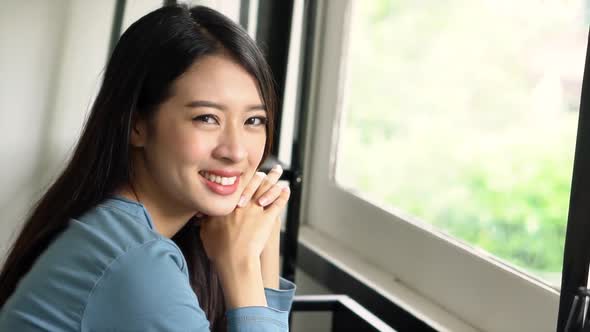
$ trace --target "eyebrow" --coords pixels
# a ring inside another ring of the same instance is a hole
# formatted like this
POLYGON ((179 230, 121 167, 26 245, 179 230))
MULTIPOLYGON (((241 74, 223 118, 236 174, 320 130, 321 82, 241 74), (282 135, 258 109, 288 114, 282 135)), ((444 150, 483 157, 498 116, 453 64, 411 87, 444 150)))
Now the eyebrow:
MULTIPOLYGON (((188 103, 184 106, 191 108, 205 107, 218 109, 222 111, 226 111, 227 107, 221 104, 219 104, 214 102, 203 100, 196 100, 188 103)), ((246 111, 266 111, 266 107, 263 105, 250 105, 252 106, 248 106, 246 111)))

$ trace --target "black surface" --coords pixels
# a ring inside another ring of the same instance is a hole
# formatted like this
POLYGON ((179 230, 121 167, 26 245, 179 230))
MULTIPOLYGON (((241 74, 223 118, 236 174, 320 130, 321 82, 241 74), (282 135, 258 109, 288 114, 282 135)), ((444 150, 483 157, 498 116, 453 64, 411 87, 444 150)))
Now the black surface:
POLYGON ((345 295, 323 295, 321 299, 301 299, 296 297, 293 303, 292 312, 321 312, 323 311, 332 313, 332 331, 355 331, 396 332, 391 327, 380 329, 379 327, 386 324, 378 318, 372 315, 367 315, 365 311, 360 311, 356 309, 359 304, 345 295), (349 302, 355 302, 355 306, 351 306, 349 302))
POLYGON ((249 22, 249 13, 250 1, 248 0, 241 0, 240 3, 240 13, 239 22, 242 27, 246 30, 248 30, 249 22))
MULTIPOLYGON (((315 16, 316 1, 306 0, 304 4, 304 13, 301 49, 298 51, 301 57, 297 89, 295 123, 294 137, 291 143, 293 146, 290 166, 282 164, 284 171, 282 178, 289 181, 291 193, 287 209, 286 232, 282 245, 284 249, 283 253, 282 276, 291 281, 295 281, 295 269, 297 253, 302 193, 304 147, 301 143, 307 130, 305 121, 308 110, 304 101, 308 101, 311 72, 311 57, 315 16)), ((293 9, 293 1, 278 1, 262 0, 259 5, 257 36, 257 41, 263 48, 267 47, 268 60, 273 70, 278 87, 278 92, 282 100, 286 75, 293 9)), ((278 113, 276 125, 274 149, 272 155, 263 165, 262 170, 266 172, 276 163, 280 163, 277 157, 280 144, 280 122, 282 117, 278 113)))
POLYGON ((301 48, 299 52, 301 58, 300 63, 298 84, 297 89, 295 127, 291 159, 291 187, 292 191, 287 212, 285 244, 285 254, 282 269, 282 275, 289 280, 295 281, 295 274, 297 258, 299 228, 301 216, 302 186, 305 172, 304 167, 304 157, 306 153, 304 141, 308 134, 309 130, 307 127, 307 118, 309 114, 308 105, 311 97, 313 48, 316 34, 316 28, 315 24, 318 4, 316 0, 304 0, 301 48))
POLYGON ((115 5, 115 9, 114 14, 109 45, 109 58, 112 53, 121 35, 122 25, 124 14, 126 4, 126 0, 117 0, 115 5))
POLYGON ((316 253, 311 249, 300 243, 298 253, 297 265, 317 282, 336 294, 345 294, 360 304, 388 325, 400 332, 431 332, 436 330, 421 320, 389 300, 384 296, 378 292, 339 268, 334 264, 316 253))
POLYGON ((332 316, 332 332, 343 332, 347 331, 356 332, 360 331, 373 332, 381 332, 378 328, 368 324, 363 318, 357 315, 343 306, 339 306, 334 312, 332 316))
POLYGON ((586 285, 590 260, 590 157, 590 119, 588 115, 590 92, 590 86, 588 69, 590 65, 588 54, 590 47, 590 34, 588 43, 582 88, 576 144, 569 210, 565 242, 560 301, 557 328, 558 332, 565 331, 565 326, 577 288, 586 285))
POLYGON ((258 44, 263 51, 272 71, 276 84, 278 99, 278 111, 276 115, 276 128, 273 139, 275 143, 272 149, 272 155, 278 155, 278 151, 280 134, 280 125, 282 118, 282 109, 287 69, 291 27, 294 0, 259 0, 257 29, 256 34, 256 40, 258 44))

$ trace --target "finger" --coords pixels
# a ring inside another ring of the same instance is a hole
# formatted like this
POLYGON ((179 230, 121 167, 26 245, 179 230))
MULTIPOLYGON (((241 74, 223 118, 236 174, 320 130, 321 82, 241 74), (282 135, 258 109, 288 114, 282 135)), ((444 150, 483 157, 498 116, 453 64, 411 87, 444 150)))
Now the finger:
POLYGON ((267 175, 263 172, 256 172, 254 176, 250 182, 248 184, 244 190, 242 194, 238 203, 239 208, 240 207, 244 207, 252 197, 266 176, 267 175))
POLYGON ((266 191, 257 201, 261 206, 265 207, 276 200, 279 196, 284 187, 288 184, 284 183, 281 183, 279 182, 266 191))
POLYGON ((254 201, 258 201, 262 195, 263 195, 273 186, 277 183, 283 172, 282 167, 277 163, 271 170, 255 192, 252 198, 254 201))
POLYGON ((278 216, 282 210, 286 207, 288 200, 290 196, 290 190, 289 186, 285 186, 282 190, 281 193, 277 199, 265 209, 265 212, 277 215, 278 216))

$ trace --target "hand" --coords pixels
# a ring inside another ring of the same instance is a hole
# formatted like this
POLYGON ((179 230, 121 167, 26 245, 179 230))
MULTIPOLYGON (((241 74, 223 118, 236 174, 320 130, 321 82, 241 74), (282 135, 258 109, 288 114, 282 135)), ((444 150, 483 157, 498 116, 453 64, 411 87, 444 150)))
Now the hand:
POLYGON ((255 178, 249 182, 241 196, 238 206, 243 207, 248 204, 251 199, 261 206, 265 207, 274 202, 280 195, 283 190, 285 190, 285 186, 278 183, 283 171, 280 165, 278 164, 272 168, 268 175, 267 175, 262 172, 257 172, 255 178))
POLYGON ((246 306, 266 306, 266 299, 264 294, 263 287, 278 288, 278 237, 275 235, 277 228, 280 236, 280 220, 278 216, 287 203, 290 194, 289 187, 281 188, 277 197, 273 198, 272 203, 260 204, 247 203, 253 194, 258 199, 267 192, 270 194, 265 197, 275 197, 277 190, 268 190, 275 187, 281 172, 280 168, 267 176, 259 171, 248 184, 244 192, 246 199, 227 216, 206 218, 202 218, 200 234, 206 254, 218 271, 225 298, 226 305, 230 308, 246 306), (273 252, 269 254, 262 255, 262 251, 273 252), (276 263, 261 263, 276 260, 276 263), (277 249, 267 249, 270 246, 277 249), (277 245, 268 245, 275 242, 277 245))
MULTIPOLYGON (((266 243, 260 258, 260 264, 264 287, 278 289, 279 287, 279 278, 280 242, 281 222, 279 216, 274 222, 273 230, 266 243)), ((278 185, 277 183, 282 173, 282 169, 279 164, 269 172, 268 176, 264 176, 264 180, 262 178, 254 180, 250 182, 242 195, 242 203, 246 205, 252 196, 255 202, 262 206, 270 204, 278 198, 282 189, 282 185, 278 185)), ((264 173, 259 174, 264 175, 264 173)))
POLYGON ((245 191, 246 195, 253 192, 252 188, 257 188, 253 198, 260 199, 268 190, 269 194, 264 197, 274 197, 278 191, 278 197, 265 206, 247 203, 243 207, 238 206, 228 216, 208 217, 202 220, 201 224, 200 235, 207 255, 214 265, 225 264, 240 264, 250 260, 254 257, 259 258, 275 226, 276 220, 288 201, 290 193, 288 187, 281 187, 277 190, 273 181, 276 182, 280 176, 280 170, 273 169, 268 176, 262 176, 259 171, 249 183, 245 191))
MULTIPOLYGON (((238 206, 245 206, 253 196, 255 202, 262 206, 266 206, 272 203, 279 198, 282 190, 290 190, 281 184, 277 184, 282 174, 282 167, 278 164, 266 175, 260 171, 256 174, 261 176, 249 182, 243 193, 238 206)), ((265 281, 275 279, 268 270, 274 270, 274 267, 268 267, 268 265, 276 265, 278 275, 279 255, 279 249, 281 222, 277 216, 272 234, 269 238, 261 256, 261 263, 263 267, 263 273, 267 270, 265 281)), ((275 285, 271 281, 269 284, 275 285)))

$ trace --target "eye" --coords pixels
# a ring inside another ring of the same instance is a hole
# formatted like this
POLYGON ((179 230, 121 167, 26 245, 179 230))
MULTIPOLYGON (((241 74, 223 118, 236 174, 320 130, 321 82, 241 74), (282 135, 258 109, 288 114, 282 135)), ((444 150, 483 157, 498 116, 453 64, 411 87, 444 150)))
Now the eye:
POLYGON ((267 122, 267 118, 262 116, 258 117, 252 117, 247 120, 246 123, 250 125, 258 126, 265 125, 267 122), (257 121, 259 122, 256 122, 257 121))
POLYGON ((203 122, 210 124, 214 124, 218 122, 214 115, 208 114, 204 114, 206 115, 201 115, 193 118, 192 120, 194 121, 198 121, 203 122))

